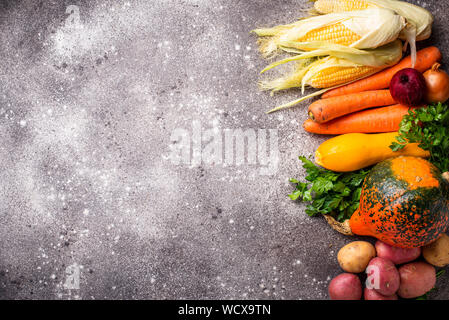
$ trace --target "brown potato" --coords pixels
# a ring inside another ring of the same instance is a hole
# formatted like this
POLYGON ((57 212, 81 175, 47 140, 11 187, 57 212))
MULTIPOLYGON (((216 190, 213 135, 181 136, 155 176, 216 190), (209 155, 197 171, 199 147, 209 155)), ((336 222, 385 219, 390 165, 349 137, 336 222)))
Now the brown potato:
POLYGON ((404 265, 399 268, 400 280, 400 286, 398 291, 398 295, 403 298, 415 298, 423 295, 430 291, 435 286, 436 282, 436 273, 435 268, 431 265, 427 263, 423 262, 415 262, 404 265))
POLYGON ((417 259, 421 254, 421 248, 408 249, 395 247, 380 241, 377 241, 375 245, 377 256, 383 258, 390 260, 397 265, 405 263, 410 262, 417 259))
POLYGON ((340 265, 343 270, 347 272, 354 273, 359 273, 364 272, 370 260, 376 256, 376 251, 374 247, 371 243, 363 241, 356 241, 348 244, 341 248, 338 254, 337 258, 340 265))
POLYGON ((359 277, 353 274, 347 273, 343 273, 334 278, 330 283, 328 289, 331 300, 360 300, 362 296, 362 285, 359 277))
POLYGON ((426 261, 431 264, 438 267, 444 267, 449 265, 449 236, 446 234, 442 234, 439 239, 432 243, 424 247, 423 248, 423 256, 426 261))
POLYGON ((390 296, 386 296, 382 295, 376 291, 377 290, 365 288, 364 291, 364 299, 367 300, 398 300, 398 296, 395 294, 394 294, 390 296))
POLYGON ((376 290, 379 293, 385 296, 390 296, 396 293, 399 288, 400 284, 400 278, 399 273, 394 264, 389 260, 377 257, 371 260, 367 268, 366 272, 368 276, 366 283, 367 288, 376 290))

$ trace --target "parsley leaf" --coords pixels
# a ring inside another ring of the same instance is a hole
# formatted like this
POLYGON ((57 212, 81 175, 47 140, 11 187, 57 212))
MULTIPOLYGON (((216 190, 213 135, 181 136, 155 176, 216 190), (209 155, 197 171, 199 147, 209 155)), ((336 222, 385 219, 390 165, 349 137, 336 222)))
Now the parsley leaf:
POLYGON ((315 216, 319 214, 327 214, 331 215, 336 219, 341 222, 351 217, 354 211, 358 209, 361 191, 363 182, 369 171, 366 169, 348 173, 340 173, 334 172, 318 167, 311 161, 305 157, 298 157, 303 164, 303 167, 306 171, 305 183, 295 179, 289 179, 295 186, 295 190, 288 196, 293 200, 298 200, 308 203, 305 212, 310 216, 315 216))
POLYGON ((400 125, 399 134, 396 138, 396 142, 393 142, 390 148, 394 151, 398 151, 402 149, 409 143, 418 143, 421 148, 430 152, 431 156, 429 160, 443 172, 449 171, 449 107, 445 104, 438 103, 422 108, 414 109, 410 110, 408 114, 404 116, 400 125))

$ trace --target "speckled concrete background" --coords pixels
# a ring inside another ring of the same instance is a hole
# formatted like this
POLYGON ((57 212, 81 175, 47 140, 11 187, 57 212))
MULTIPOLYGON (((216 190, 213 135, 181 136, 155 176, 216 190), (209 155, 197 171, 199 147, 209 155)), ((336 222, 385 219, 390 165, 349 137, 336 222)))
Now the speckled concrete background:
MULTIPOLYGON (((296 156, 311 154, 322 139, 304 133, 300 126, 306 115, 302 107, 268 116, 263 111, 297 96, 298 91, 272 97, 257 90, 258 71, 266 64, 257 54, 254 37, 248 33, 253 27, 289 22, 301 15, 308 3, 304 0, 257 1, 253 0, 173 0, 17 1, 1 0, 0 8, 0 299, 183 299, 326 299, 328 281, 340 272, 336 259, 336 250, 350 240, 331 231, 322 219, 306 217, 302 205, 291 202, 287 196, 291 189, 287 179, 304 175, 296 156), (171 138, 180 130, 193 135, 193 126, 199 123, 203 131, 210 129, 221 136, 225 129, 260 130, 277 129, 279 164, 271 174, 261 174, 262 164, 176 164, 170 156, 178 143, 171 138)), ((416 1, 437 15, 432 42, 444 50, 449 44, 446 1, 416 1)), ((439 281, 434 298, 449 299, 449 276, 439 281)))

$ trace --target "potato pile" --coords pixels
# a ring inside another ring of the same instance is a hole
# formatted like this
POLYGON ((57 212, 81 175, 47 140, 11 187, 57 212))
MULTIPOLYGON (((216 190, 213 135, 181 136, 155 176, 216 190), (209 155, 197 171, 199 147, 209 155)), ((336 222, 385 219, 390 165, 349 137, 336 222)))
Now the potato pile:
POLYGON ((422 296, 435 287, 436 281, 436 267, 443 267, 449 265, 449 236, 443 234, 437 241, 423 248, 405 249, 394 247, 380 241, 376 242, 374 247, 370 242, 358 241, 350 243, 339 250, 337 258, 340 266, 345 272, 334 278, 329 285, 329 295, 332 300, 361 300, 363 295, 364 300, 397 300, 401 298, 410 299, 422 296), (364 289, 358 274, 366 272, 367 277, 364 289), (415 261, 422 255, 425 261, 415 261))

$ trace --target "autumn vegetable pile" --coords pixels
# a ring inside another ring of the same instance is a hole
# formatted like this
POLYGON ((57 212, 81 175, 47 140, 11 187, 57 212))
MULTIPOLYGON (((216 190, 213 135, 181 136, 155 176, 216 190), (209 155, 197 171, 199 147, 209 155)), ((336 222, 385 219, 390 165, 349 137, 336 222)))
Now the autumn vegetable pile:
POLYGON ((320 145, 316 151, 314 161, 305 157, 299 157, 307 174, 304 181, 290 179, 295 188, 289 198, 307 203, 306 212, 309 216, 323 215, 332 228, 348 236, 368 236, 378 240, 375 249, 369 242, 350 244, 340 252, 338 259, 345 273, 334 279, 329 286, 330 298, 336 299, 394 300, 398 298, 421 298, 436 285, 436 268, 449 265, 449 238, 445 233, 449 226, 449 106, 445 104, 449 97, 449 76, 441 67, 442 54, 438 48, 430 46, 417 51, 416 42, 431 37, 433 17, 427 10, 404 1, 386 0, 316 0, 309 16, 291 24, 253 30, 259 37, 260 51, 265 58, 272 59, 282 54, 287 56, 269 64, 261 73, 281 69, 279 76, 260 80, 261 89, 276 92, 299 86, 303 95, 296 100, 275 108, 269 113, 292 107, 310 98, 322 95, 310 103, 307 112, 308 118, 303 125, 304 130, 312 134, 336 135, 320 145), (365 272, 374 283, 368 283, 363 292, 359 274, 365 272), (306 86, 320 90, 304 96, 306 86), (408 48, 411 54, 403 59, 402 54, 408 48), (285 72, 285 65, 292 65, 291 71, 285 72), (369 273, 376 269, 378 274, 369 273))

